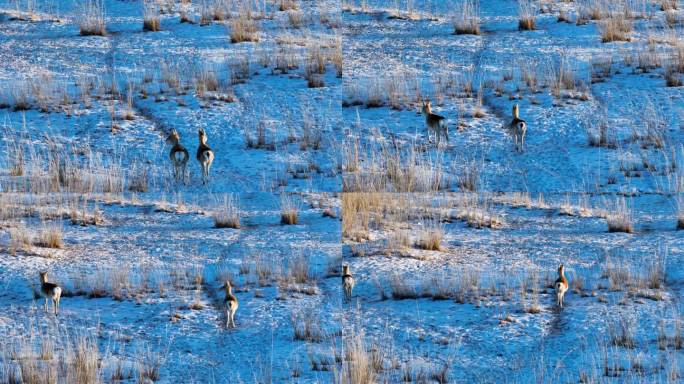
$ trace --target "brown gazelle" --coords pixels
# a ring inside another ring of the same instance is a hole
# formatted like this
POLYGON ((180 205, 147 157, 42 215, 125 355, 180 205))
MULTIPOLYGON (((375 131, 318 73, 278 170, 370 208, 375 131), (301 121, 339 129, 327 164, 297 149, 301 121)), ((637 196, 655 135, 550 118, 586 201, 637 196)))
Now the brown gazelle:
POLYGON ((234 315, 237 310, 238 306, 238 301, 236 296, 232 292, 232 285, 227 279, 224 286, 225 290, 225 297, 224 301, 226 306, 226 317, 227 315, 226 323, 226 327, 230 327, 235 328, 234 315))
POLYGON ((430 141, 430 132, 433 131, 435 132, 436 140, 438 146, 443 135, 446 138, 447 144, 449 140, 449 136, 448 127, 446 123, 446 119, 442 116, 432 113, 431 104, 429 99, 423 103, 422 112, 425 116, 426 124, 428 128, 428 138, 430 141))
POLYGON ((521 152, 524 150, 524 145, 526 130, 526 122, 519 117, 519 108, 518 104, 514 104, 512 112, 513 114, 513 118, 509 125, 509 128, 512 132, 514 139, 516 151, 521 152))
POLYGON ((352 295, 352 291, 354 287, 355 283, 354 279, 350 272, 348 265, 344 265, 343 268, 342 279, 342 283, 344 296, 344 300, 347 302, 351 300, 352 295))
POLYGON ((564 295, 569 287, 567 278, 565 277, 564 270, 564 265, 560 264, 558 271, 558 277, 555 282, 554 286, 556 293, 557 300, 557 304, 561 309, 563 306, 564 295))
POLYGON ((40 292, 41 296, 45 298, 45 311, 47 312, 49 307, 48 300, 51 299, 53 303, 53 305, 55 316, 58 312, 60 299, 62 290, 57 284, 51 283, 47 281, 47 272, 40 272, 40 276, 41 288, 40 292))
POLYGON ((202 168, 202 176, 203 184, 207 183, 209 179, 209 174, 210 168, 214 158, 214 154, 211 148, 206 144, 207 140, 207 136, 205 130, 201 128, 198 130, 199 144, 196 156, 197 160, 199 161, 202 168))
POLYGON ((174 178, 177 180, 185 180, 187 169, 187 163, 189 159, 189 154, 186 148, 180 144, 180 136, 174 128, 167 138, 166 142, 172 145, 169 156, 174 168, 174 178))

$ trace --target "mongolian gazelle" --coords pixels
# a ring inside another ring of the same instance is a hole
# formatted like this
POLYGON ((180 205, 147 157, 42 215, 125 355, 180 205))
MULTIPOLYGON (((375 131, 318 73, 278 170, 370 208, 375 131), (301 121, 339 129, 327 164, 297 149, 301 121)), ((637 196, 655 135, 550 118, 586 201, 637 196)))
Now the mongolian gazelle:
POLYGON ((199 145, 196 156, 197 160, 199 161, 202 168, 202 176, 203 184, 207 184, 209 177, 209 171, 214 158, 214 154, 211 148, 206 144, 207 140, 207 136, 205 130, 201 128, 198 131, 199 141, 199 145))
POLYGON ((174 177, 177 181, 180 180, 185 180, 187 169, 187 163, 189 159, 189 154, 187 150, 184 146, 180 144, 180 137, 177 131, 173 129, 167 139, 166 142, 172 145, 169 156, 174 168, 174 177))
POLYGON ((509 128, 512 132, 514 139, 516 151, 521 152, 524 150, 524 145, 526 130, 526 122, 519 118, 519 108, 518 104, 515 104, 512 111, 513 115, 513 119, 509 125, 509 128))
POLYGON ((41 286, 40 292, 41 296, 45 298, 45 311, 47 312, 49 307, 48 300, 51 299, 53 303, 54 312, 56 316, 58 312, 60 299, 62 290, 57 284, 51 283, 47 281, 47 272, 40 272, 40 276, 41 286))
POLYGON ((342 284, 345 302, 351 301, 352 293, 355 283, 354 279, 349 270, 349 266, 344 264, 343 268, 342 279, 342 284))
POLYGON ((565 265, 561 264, 558 269, 558 277, 555 282, 554 287, 556 292, 557 300, 557 304, 561 309, 563 306, 564 295, 569 287, 567 278, 565 277, 564 270, 564 266, 565 265))
POLYGON ((437 144, 438 146, 440 142, 443 135, 446 138, 447 144, 449 140, 449 136, 448 127, 446 123, 446 119, 442 116, 432 113, 430 100, 426 100, 422 106, 422 112, 425 116, 426 124, 428 128, 428 138, 430 141, 430 132, 434 130, 437 144))
POLYGON ((226 323, 226 327, 230 327, 235 328, 234 315, 237 310, 238 306, 238 301, 236 296, 232 292, 232 285, 227 279, 224 286, 225 290, 225 297, 224 301, 226 306, 226 317, 227 315, 226 323))

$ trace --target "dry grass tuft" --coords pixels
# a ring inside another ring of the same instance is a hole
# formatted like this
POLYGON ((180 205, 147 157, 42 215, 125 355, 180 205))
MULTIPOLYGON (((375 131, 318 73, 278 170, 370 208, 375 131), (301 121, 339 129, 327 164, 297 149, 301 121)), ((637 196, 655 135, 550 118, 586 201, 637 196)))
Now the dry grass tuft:
POLYGON ((669 67, 665 70, 665 74, 666 86, 669 87, 681 87, 684 83, 683 83, 680 75, 677 70, 673 67, 669 67))
POLYGON ((462 0, 458 5, 456 11, 456 15, 453 21, 454 33, 458 35, 465 34, 480 35, 479 0, 462 0))
POLYGON ((98 383, 99 369, 99 354, 96 340, 86 337, 80 337, 77 342, 72 363, 76 378, 76 382, 85 384, 94 383, 98 383))
POLYGON ((18 227, 12 227, 8 229, 10 240, 10 252, 14 253, 18 251, 24 250, 31 245, 31 236, 24 226, 20 226, 18 227))
POLYGON ((601 22, 598 25, 602 41, 603 42, 630 41, 629 33, 633 31, 633 24, 631 20, 626 18, 621 12, 601 22))
POLYGON ((316 315, 312 310, 302 310, 304 311, 293 312, 291 315, 291 321, 294 332, 294 340, 299 340, 309 342, 321 342, 323 339, 323 331, 320 322, 320 316, 316 315))
POLYGON ((396 274, 391 277, 389 281, 392 298, 395 300, 416 299, 420 297, 419 293, 417 291, 416 287, 410 285, 408 281, 402 277, 396 274))
POLYGON ((53 224, 43 224, 42 228, 37 235, 36 239, 34 241, 34 245, 41 247, 48 248, 62 249, 64 246, 61 226, 53 224))
POLYGON ((160 370, 162 363, 162 358, 160 354, 154 351, 149 346, 141 351, 139 351, 137 355, 138 381, 140 383, 155 382, 159 380, 160 376, 160 370))
POLYGON ((215 228, 227 228, 240 229, 240 213, 238 205, 238 199, 236 195, 232 194, 224 195, 223 203, 220 211, 214 214, 214 224, 215 228))
POLYGON ((438 221, 433 221, 423 222, 423 227, 416 242, 416 247, 420 249, 434 251, 441 251, 441 242, 443 238, 444 234, 443 228, 441 226, 438 221))
POLYGON ((679 9, 678 2, 678 0, 660 0, 660 9, 663 11, 673 11, 679 9))
POLYGON ((313 277, 310 267, 311 262, 310 258, 305 255, 300 253, 294 256, 288 260, 288 269, 287 271, 289 280, 294 283, 299 284, 305 284, 311 282, 313 277))
POLYGON ((129 181, 128 190, 132 192, 143 193, 147 192, 149 188, 149 178, 147 168, 143 166, 137 164, 132 167, 129 181))
POLYGON ((616 201, 614 208, 608 214, 606 218, 609 232, 617 232, 632 233, 634 232, 632 215, 631 210, 627 205, 625 198, 621 198, 616 201))
POLYGON ((289 23, 292 28, 298 29, 302 27, 304 25, 305 21, 305 16, 303 12, 298 10, 291 10, 287 12, 288 20, 289 23))
POLYGON ((279 12, 280 11, 287 11, 296 10, 299 8, 298 3, 294 0, 279 0, 278 5, 279 12))
POLYGON ((357 333, 352 332, 344 339, 345 356, 345 360, 340 371, 334 373, 334 383, 339 384, 364 384, 376 382, 377 373, 376 369, 377 365, 373 363, 373 354, 367 349, 363 332, 357 333))
POLYGON ((617 148, 617 141, 615 131, 615 129, 611 126, 605 113, 597 115, 586 116, 583 120, 583 124, 587 137, 587 144, 592 147, 597 147, 615 149, 617 148))
POLYGON ((158 4, 156 0, 143 0, 143 31, 148 31, 153 32, 160 31, 160 13, 158 4))
POLYGON ((241 15, 241 16, 232 20, 229 24, 230 28, 230 38, 232 43, 251 42, 259 42, 259 26, 257 21, 241 15))
POLYGON ((285 193, 281 194, 281 224, 290 225, 294 225, 298 223, 298 219, 299 203, 295 200, 293 196, 285 193))
POLYGON ((104 14, 104 2, 101 0, 84 0, 81 11, 82 11, 79 21, 80 34, 83 36, 89 36, 93 35, 98 36, 105 36, 106 32, 104 14))
POLYGON ((635 325, 632 320, 621 314, 615 321, 608 323, 608 329, 612 345, 631 349, 636 347, 635 332, 635 325))
POLYGON ((460 175, 457 179, 457 183, 458 187, 464 191, 472 192, 476 192, 478 189, 480 181, 480 168, 478 163, 474 161, 466 162, 463 170, 460 175))
POLYGON ((536 12, 537 12, 534 0, 519 0, 518 5, 518 26, 519 30, 536 30, 536 12))

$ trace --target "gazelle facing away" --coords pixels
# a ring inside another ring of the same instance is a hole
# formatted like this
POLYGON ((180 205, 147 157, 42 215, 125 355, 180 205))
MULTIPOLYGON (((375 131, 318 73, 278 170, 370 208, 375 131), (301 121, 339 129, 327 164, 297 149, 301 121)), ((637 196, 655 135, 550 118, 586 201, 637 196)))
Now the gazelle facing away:
POLYGON ((202 176, 203 184, 207 184, 209 177, 209 171, 214 158, 214 154, 211 148, 206 144, 207 140, 207 136, 205 130, 201 128, 198 130, 199 144, 196 156, 197 160, 199 161, 202 168, 202 176))
POLYGON ((187 167, 187 163, 189 159, 189 154, 187 150, 184 146, 180 144, 180 137, 177 131, 173 129, 167 138, 166 142, 172 145, 169 156, 174 168, 174 178, 177 180, 184 180, 185 178, 187 167))
POLYGON ((443 135, 446 138, 447 144, 449 140, 449 136, 448 127, 446 123, 446 119, 442 116, 432 113, 430 100, 428 100, 423 103, 422 112, 425 116, 426 122, 428 129, 428 138, 430 141, 430 132, 434 130, 437 144, 438 146, 440 142, 443 135))
POLYGON ((51 299, 53 303, 53 305, 55 316, 58 312, 59 304, 62 290, 57 284, 51 283, 47 281, 47 272, 40 272, 41 289, 40 292, 41 296, 45 298, 45 311, 47 312, 49 307, 48 300, 51 299))
POLYGON ((564 295, 569 288, 568 281, 564 274, 564 266, 565 265, 561 264, 558 269, 558 277, 555 282, 554 287, 556 292, 557 300, 557 304, 561 309, 563 306, 564 295))
POLYGON ((526 122, 519 118, 519 108, 518 104, 515 104, 512 111, 513 115, 513 119, 509 125, 509 128, 512 132, 514 139, 516 151, 521 152, 524 150, 524 145, 526 130, 526 122))
POLYGON ((354 279, 349 270, 349 265, 343 265, 342 283, 344 296, 345 301, 347 302, 351 300, 353 287, 354 287, 355 283, 354 279))
POLYGON ((230 281, 226 280, 224 287, 225 289, 225 299, 224 299, 226 307, 226 314, 227 318, 226 323, 226 327, 230 327, 235 328, 234 315, 237 310, 238 306, 238 301, 236 297, 232 292, 232 287, 230 281))

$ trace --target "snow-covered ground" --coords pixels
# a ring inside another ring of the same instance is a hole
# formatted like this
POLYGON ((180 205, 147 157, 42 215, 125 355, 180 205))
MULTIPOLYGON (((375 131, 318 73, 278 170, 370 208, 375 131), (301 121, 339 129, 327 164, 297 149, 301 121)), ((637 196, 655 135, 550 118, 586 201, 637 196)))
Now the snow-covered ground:
POLYGON ((51 1, 0 0, 0 279, 0 382, 253 382, 257 383, 492 382, 677 382, 683 380, 684 327, 680 300, 684 283, 684 219, 684 87, 684 9, 682 1, 533 1, 536 30, 519 31, 519 6, 526 1, 495 0, 479 1, 479 34, 454 34, 453 22, 463 14, 465 0, 427 1, 355 0, 157 1, 161 31, 143 32, 143 1, 107 0, 91 3, 105 10, 105 36, 81 36, 85 0, 51 1), (166 137, 175 128, 189 152, 188 177, 174 181, 166 137), (449 143, 430 142, 421 106, 426 98, 449 125, 449 143), (38 275, 42 270, 63 289, 59 316, 44 312, 38 275), (204 129, 215 157, 206 186, 195 156, 198 129, 204 129), (516 152, 508 125, 514 103, 527 123, 524 151, 516 152), (235 329, 227 327, 223 285, 229 279, 239 302, 235 329), (558 265, 564 264, 570 287, 562 309, 557 307, 554 286, 558 265), (351 302, 344 302, 341 284, 342 265, 349 265, 356 282, 351 302), (629 40, 602 43, 602 32, 616 22, 629 40), (230 42, 242 27, 254 41, 230 42))

